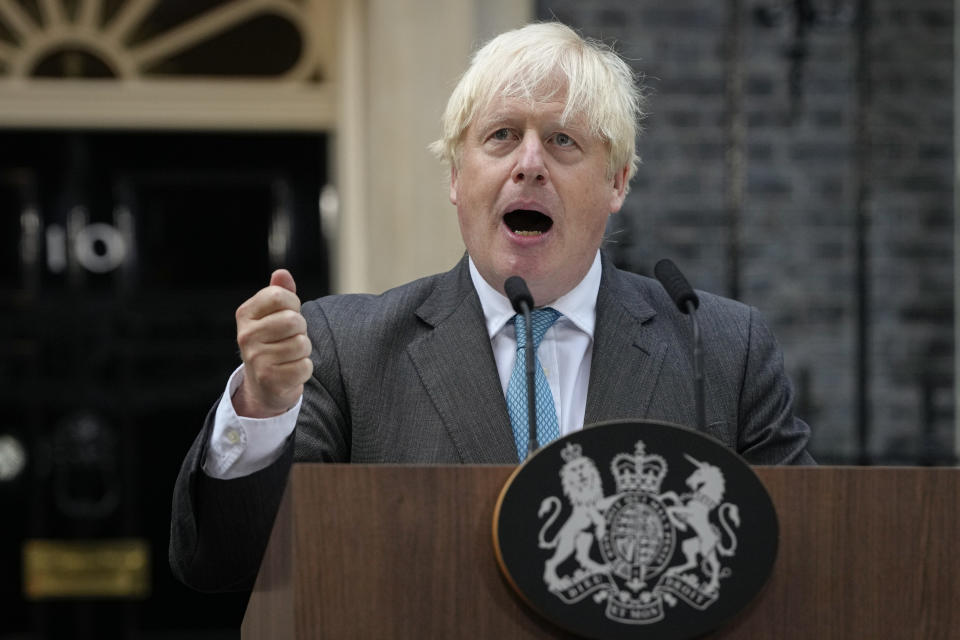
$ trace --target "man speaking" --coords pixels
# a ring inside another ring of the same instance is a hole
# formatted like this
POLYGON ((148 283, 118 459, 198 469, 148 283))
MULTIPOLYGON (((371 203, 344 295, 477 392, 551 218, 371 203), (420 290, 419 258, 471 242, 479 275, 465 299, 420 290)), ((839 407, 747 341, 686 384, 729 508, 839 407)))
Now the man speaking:
MULTIPOLYGON (((252 587, 291 463, 295 461, 379 463, 516 463, 526 453, 526 412, 509 409, 522 403, 524 328, 504 294, 504 281, 518 275, 528 284, 536 309, 531 320, 539 379, 537 437, 539 444, 601 420, 632 418, 696 425, 689 324, 656 281, 617 270, 600 250, 608 216, 620 209, 637 166, 636 141, 641 98, 631 68, 608 47, 583 39, 566 26, 548 22, 501 34, 478 51, 449 99, 434 151, 450 165, 450 192, 468 254, 450 271, 418 280, 378 295, 336 295, 300 305, 293 276, 283 269, 237 310, 237 337, 243 359, 186 458, 175 489, 170 557, 174 573, 187 584, 204 591, 252 587)), ((806 452, 809 427, 793 415, 792 393, 775 340, 751 307, 703 293, 698 314, 702 334, 707 432, 755 464, 813 463, 806 452)))

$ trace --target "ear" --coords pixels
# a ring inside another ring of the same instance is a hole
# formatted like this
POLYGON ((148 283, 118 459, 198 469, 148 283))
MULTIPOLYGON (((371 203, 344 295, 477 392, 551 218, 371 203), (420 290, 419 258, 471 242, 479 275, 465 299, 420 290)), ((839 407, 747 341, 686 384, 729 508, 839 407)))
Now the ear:
POLYGON ((458 203, 458 197, 457 186, 458 174, 457 169, 452 163, 451 166, 450 189, 449 197, 452 204, 456 206, 458 203))
POLYGON ((625 199, 627 183, 628 167, 624 166, 617 170, 614 174, 611 185, 610 213, 617 213, 621 208, 625 199))

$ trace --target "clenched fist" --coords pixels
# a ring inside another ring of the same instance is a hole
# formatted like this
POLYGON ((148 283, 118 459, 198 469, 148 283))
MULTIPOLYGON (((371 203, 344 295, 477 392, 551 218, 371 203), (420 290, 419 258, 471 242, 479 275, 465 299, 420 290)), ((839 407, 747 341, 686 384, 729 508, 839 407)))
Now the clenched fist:
POLYGON ((296 294, 296 285, 291 274, 283 268, 272 273, 269 285, 244 302, 236 311, 237 340, 245 366, 243 383, 232 398, 238 416, 263 418, 282 414, 293 406, 303 391, 304 384, 312 374, 313 366, 310 357, 312 347, 307 334, 306 321, 300 312, 301 304, 296 294))

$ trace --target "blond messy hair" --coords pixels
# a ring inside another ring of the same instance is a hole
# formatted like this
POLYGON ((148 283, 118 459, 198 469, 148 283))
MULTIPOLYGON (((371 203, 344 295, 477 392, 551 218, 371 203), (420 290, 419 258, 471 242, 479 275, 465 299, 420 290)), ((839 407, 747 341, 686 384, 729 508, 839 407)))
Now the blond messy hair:
POLYGON ((642 115, 642 95, 630 66, 608 46, 600 42, 583 38, 569 27, 557 22, 531 24, 495 37, 474 54, 470 66, 460 79, 450 97, 441 121, 442 137, 430 145, 430 150, 443 160, 457 167, 464 133, 477 115, 485 110, 496 97, 513 97, 541 101, 553 98, 567 99, 561 121, 582 116, 594 134, 606 143, 608 150, 608 172, 612 175, 624 166, 628 167, 627 182, 634 176, 639 160, 634 146, 642 115))

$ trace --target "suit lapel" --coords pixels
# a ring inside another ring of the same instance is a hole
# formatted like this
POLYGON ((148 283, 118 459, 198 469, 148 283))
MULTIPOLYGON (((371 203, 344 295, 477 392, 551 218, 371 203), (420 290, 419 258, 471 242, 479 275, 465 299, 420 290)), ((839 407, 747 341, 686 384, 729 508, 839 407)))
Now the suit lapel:
POLYGON ((636 286, 632 287, 607 258, 603 255, 603 273, 597 300, 597 313, 590 378, 585 416, 585 424, 620 418, 643 418, 647 413, 667 349, 665 344, 655 340, 654 333, 648 325, 656 314, 636 286))
POLYGON ((443 276, 435 290, 416 311, 417 315, 434 329, 409 345, 407 351, 430 398, 437 410, 464 463, 502 463, 516 460, 516 452, 508 414, 479 300, 469 276, 466 257, 454 269, 443 276))

